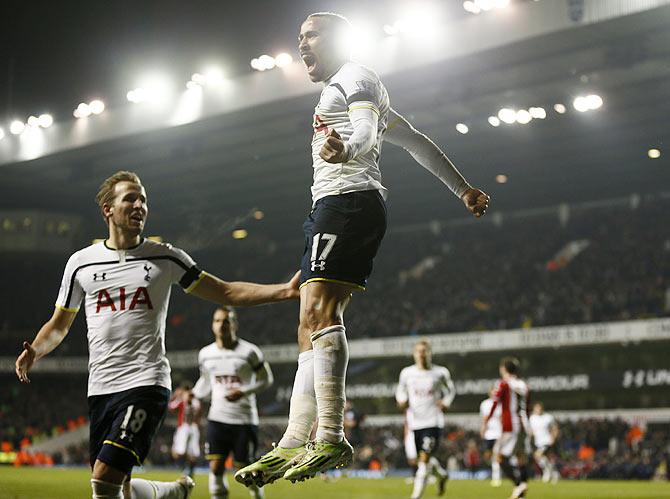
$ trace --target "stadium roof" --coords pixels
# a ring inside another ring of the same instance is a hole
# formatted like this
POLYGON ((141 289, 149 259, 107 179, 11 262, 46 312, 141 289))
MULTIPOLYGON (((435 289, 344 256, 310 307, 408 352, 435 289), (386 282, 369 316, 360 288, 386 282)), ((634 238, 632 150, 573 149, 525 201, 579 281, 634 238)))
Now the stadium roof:
MULTIPOLYGON (((471 180, 492 194, 494 208, 508 210, 661 190, 670 183, 669 151, 653 162, 646 156, 649 148, 666 146, 670 66, 670 7, 665 6, 592 25, 572 28, 493 48, 478 53, 384 76, 394 106, 439 143, 471 180), (526 108, 541 105, 549 115, 525 125, 489 126, 487 118, 503 107, 526 108), (599 111, 579 113, 572 109, 572 99, 583 92, 597 92, 605 102, 599 111), (453 127, 458 121, 468 125, 470 132, 463 136, 453 127), (560 115, 551 108, 556 103, 566 104, 568 112, 560 115), (508 175, 505 185, 494 182, 497 174, 508 175)), ((155 218, 149 223, 153 230, 174 237, 175 226, 204 225, 241 215, 256 206, 268 213, 266 230, 273 237, 299 235, 299 225, 309 204, 311 172, 309 155, 310 119, 317 95, 313 93, 209 118, 187 125, 105 142, 1 168, 0 207, 70 210, 97 217, 92 197, 101 178, 119 168, 137 169, 147 183, 155 218)), ((405 153, 385 145, 382 162, 385 180, 391 190, 390 206, 391 222, 400 224, 463 216, 462 210, 441 185, 413 163, 405 153)))

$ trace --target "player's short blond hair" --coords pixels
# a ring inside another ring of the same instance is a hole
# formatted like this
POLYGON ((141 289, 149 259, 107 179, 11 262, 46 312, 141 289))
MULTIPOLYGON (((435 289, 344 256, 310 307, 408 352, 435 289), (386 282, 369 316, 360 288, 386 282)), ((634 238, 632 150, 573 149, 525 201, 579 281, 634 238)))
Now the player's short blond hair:
POLYGON ((432 351, 431 345, 429 341, 426 339, 421 339, 415 343, 414 348, 415 348, 420 345, 421 345, 425 346, 427 350, 432 351))
POLYGON ((103 181, 99 188, 98 192, 96 196, 96 201, 104 217, 104 213, 103 209, 104 205, 109 205, 113 202, 115 194, 115 187, 119 182, 123 182, 125 181, 134 183, 141 186, 142 183, 139 177, 136 173, 129 171, 122 170, 115 173, 103 181))

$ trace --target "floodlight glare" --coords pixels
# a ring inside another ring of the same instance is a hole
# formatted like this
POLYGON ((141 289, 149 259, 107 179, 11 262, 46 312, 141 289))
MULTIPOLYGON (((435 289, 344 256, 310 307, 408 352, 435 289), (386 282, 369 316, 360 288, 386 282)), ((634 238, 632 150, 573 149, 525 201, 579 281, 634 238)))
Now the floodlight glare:
POLYGON ((495 179, 497 183, 503 184, 507 182, 508 180, 508 179, 507 175, 502 174, 498 174, 495 179))
POLYGON ((206 81, 205 76, 199 73, 194 73, 191 78, 191 82, 201 85, 205 83, 206 81))
POLYGON ((469 131, 469 127, 466 125, 462 123, 458 123, 456 126, 456 130, 460 133, 463 134, 467 134, 469 131))
POLYGON ((515 110, 507 108, 501 108, 498 113, 498 118, 503 122, 507 124, 514 124, 517 118, 517 114, 515 110))
POLYGON ((493 9, 495 5, 494 0, 475 0, 476 3, 480 9, 484 11, 488 11, 493 9))
POLYGON ((564 114, 566 111, 567 110, 565 105, 558 103, 553 106, 553 107, 556 112, 560 114, 564 114))
POLYGON ((4 130, 1 127, 0 129, 0 140, 4 138, 5 134, 4 130))
POLYGON ((463 2, 463 6, 464 10, 473 14, 479 14, 481 11, 480 7, 473 1, 469 0, 463 2))
POLYGON ((658 159, 661 155, 661 153, 659 149, 654 148, 649 150, 648 151, 648 157, 651 159, 658 159))
POLYGON ((98 99, 95 99, 88 104, 90 110, 92 114, 98 115, 102 113, 105 109, 105 105, 104 102, 98 99))
POLYGON ((75 117, 80 118, 85 118, 91 115, 92 113, 89 105, 85 103, 80 103, 74 113, 75 117))
POLYGON ((544 108, 540 107, 532 107, 528 110, 532 118, 537 119, 545 119, 546 117, 546 112, 544 108))
POLYGON ((509 6, 510 0, 495 0, 495 7, 498 8, 504 8, 508 6, 509 6))
POLYGON ((521 124, 525 124, 529 123, 532 119, 532 117, 528 111, 523 109, 516 112, 516 121, 521 124))
POLYGON ((35 116, 30 116, 27 121, 27 125, 31 127, 38 127, 39 125, 39 119, 35 116))
POLYGON ((591 95, 586 96, 586 101, 588 105, 590 110, 594 110, 600 108, 603 104, 603 100, 599 95, 595 94, 591 94, 591 95))
POLYGON ((18 135, 22 133, 25 130, 26 124, 19 120, 15 120, 11 122, 10 127, 10 133, 14 135, 18 135))
POLYGON ((53 119, 52 115, 45 113, 46 114, 41 114, 38 119, 38 123, 40 127, 45 128, 46 128, 50 127, 53 123, 53 119))
POLYGON ((219 85, 223 82, 224 78, 224 73, 220 68, 216 67, 210 67, 204 72, 204 76, 205 80, 208 85, 215 86, 219 85))
POLYGON ((268 55, 264 54, 258 58, 258 60, 259 66, 261 71, 273 69, 276 65, 276 62, 274 58, 268 55))
POLYGON ((587 98, 583 96, 579 96, 573 100, 573 107, 579 112, 585 112, 589 110, 590 108, 590 104, 587 98))
POLYGON ((293 62, 293 58, 290 54, 283 52, 279 54, 274 58, 275 60, 276 66, 280 68, 285 67, 289 65, 293 62))
POLYGON ((247 237, 248 235, 248 231, 244 229, 237 229, 232 232, 232 237, 235 239, 243 239, 247 237))
POLYGON ((488 121, 490 125, 494 127, 498 127, 499 126, 501 122, 499 118, 495 116, 489 116, 488 121))

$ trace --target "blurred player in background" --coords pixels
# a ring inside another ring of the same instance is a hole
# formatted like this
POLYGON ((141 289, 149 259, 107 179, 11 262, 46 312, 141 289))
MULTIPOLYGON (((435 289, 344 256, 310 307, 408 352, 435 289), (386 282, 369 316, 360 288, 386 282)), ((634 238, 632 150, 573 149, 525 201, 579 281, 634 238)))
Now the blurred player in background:
POLYGON ((265 484, 281 477, 293 481, 307 479, 324 470, 349 465, 354 450, 344 437, 345 378, 349 355, 343 316, 354 290, 364 290, 373 266, 373 261, 386 230, 386 204, 387 190, 382 184, 379 162, 383 140, 406 149, 416 161, 444 182, 476 217, 482 216, 488 207, 489 197, 478 189, 471 187, 442 151, 427 137, 413 128, 406 120, 391 109, 387 91, 375 72, 351 60, 348 45, 353 42, 351 24, 343 16, 328 12, 311 14, 302 24, 298 38, 298 49, 311 81, 322 83, 324 87, 313 117, 312 153, 313 163, 312 208, 303 226, 306 243, 302 262, 300 324, 298 329, 299 359, 290 405, 288 427, 278 446, 252 465, 237 472, 236 479, 243 483, 265 484), (318 416, 316 440, 307 447, 312 426, 318 416))
POLYGON ((165 324, 172 284, 179 284, 188 294, 224 305, 251 306, 298 297, 298 272, 289 283, 272 285, 224 281, 199 269, 191 257, 183 251, 168 244, 155 242, 142 237, 148 213, 147 193, 138 176, 133 172, 120 171, 103 181, 96 198, 108 229, 109 238, 74 253, 67 262, 52 317, 40 329, 32 343, 24 342, 22 352, 16 360, 15 371, 21 383, 29 383, 28 374, 34 363, 55 349, 65 339, 83 300, 87 319, 89 360, 88 401, 89 406, 91 485, 94 499, 183 499, 190 495, 195 482, 189 477, 183 477, 175 482, 161 482, 130 478, 132 467, 143 464, 154 437, 166 414, 171 389, 170 366, 165 353, 165 324))
MULTIPOLYGON (((225 461, 232 452, 236 468, 245 467, 255 459, 258 442, 257 436, 259 420, 255 394, 270 387, 273 383, 273 374, 268 363, 264 361, 263 354, 257 346, 237 336, 238 326, 237 312, 231 307, 220 307, 215 310, 212 319, 212 330, 215 341, 200 350, 198 357, 200 376, 194 388, 194 392, 198 398, 211 397, 205 448, 206 457, 210 464, 209 489, 211 499, 221 499, 228 496, 228 484, 225 475, 225 461)), ((253 498, 264 498, 263 489, 251 483, 248 487, 253 498)))
POLYGON ((412 470, 413 474, 416 474, 418 453, 414 437, 414 433, 412 429, 412 413, 409 408, 405 410, 405 419, 403 428, 404 434, 404 447, 406 459, 408 464, 412 470))
POLYGON ((490 418, 486 420, 491 411, 494 402, 493 398, 494 388, 489 391, 489 397, 480 403, 480 415, 485 426, 485 430, 483 436, 487 450, 490 454, 492 473, 491 485, 494 487, 499 487, 502 485, 499 458, 495 444, 502 434, 502 428, 501 419, 502 407, 498 405, 490 418))
POLYGON ((422 496, 428 477, 432 472, 438 479, 438 495, 443 495, 448 478, 448 474, 434 455, 439 446, 441 435, 445 422, 444 412, 448 410, 455 396, 455 388, 449 370, 445 367, 433 365, 430 344, 423 339, 416 344, 413 351, 414 365, 404 368, 400 374, 396 395, 396 401, 401 409, 411 411, 412 416, 408 422, 414 435, 415 445, 418 451, 417 470, 415 474, 412 499, 417 499, 422 496))
POLYGON ((557 422, 552 415, 545 412, 542 402, 538 402, 533 405, 533 411, 529 419, 535 450, 533 454, 535 459, 542 471, 542 478, 543 482, 558 482, 559 474, 555 466, 555 444, 560 432, 557 422))
POLYGON ((524 497, 528 488, 527 483, 528 477, 526 452, 524 443, 525 434, 529 433, 527 409, 530 395, 527 383, 518 377, 520 366, 518 359, 511 357, 505 357, 500 361, 499 370, 501 378, 496 384, 491 395, 493 403, 488 414, 483 418, 480 432, 483 439, 487 424, 494 415, 497 408, 501 407, 502 434, 494 446, 494 453, 499 455, 502 472, 516 484, 510 497, 514 499, 524 497))
POLYGON ((177 425, 173 439, 172 451, 173 459, 186 470, 189 476, 193 477, 194 469, 196 462, 200 455, 200 433, 199 424, 202 412, 202 407, 200 401, 194 396, 191 383, 184 382, 173 394, 168 405, 168 410, 177 412, 177 425))

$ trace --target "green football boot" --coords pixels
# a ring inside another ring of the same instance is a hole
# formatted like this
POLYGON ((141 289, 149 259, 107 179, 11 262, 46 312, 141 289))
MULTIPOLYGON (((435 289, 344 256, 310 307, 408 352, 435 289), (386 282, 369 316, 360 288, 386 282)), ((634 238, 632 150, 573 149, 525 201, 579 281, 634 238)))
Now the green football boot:
POLYGON ((284 479, 288 480, 292 482, 301 481, 312 478, 318 473, 331 469, 345 467, 352 463, 353 455, 353 448, 345 438, 340 443, 334 444, 324 441, 309 442, 306 447, 306 452, 284 475, 284 479))
POLYGON ((260 487, 273 482, 284 475, 284 473, 304 455, 306 451, 306 446, 302 446, 294 448, 283 448, 273 444, 273 449, 264 455, 257 461, 237 471, 234 476, 236 480, 246 486, 253 485, 260 487))

